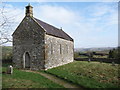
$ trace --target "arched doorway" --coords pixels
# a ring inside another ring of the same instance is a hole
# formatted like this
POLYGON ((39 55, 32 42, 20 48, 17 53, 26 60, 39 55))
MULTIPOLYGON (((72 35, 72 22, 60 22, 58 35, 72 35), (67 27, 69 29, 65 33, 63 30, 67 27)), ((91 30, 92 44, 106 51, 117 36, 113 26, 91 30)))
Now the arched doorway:
POLYGON ((25 52, 23 56, 23 68, 30 68, 30 56, 28 52, 25 52))

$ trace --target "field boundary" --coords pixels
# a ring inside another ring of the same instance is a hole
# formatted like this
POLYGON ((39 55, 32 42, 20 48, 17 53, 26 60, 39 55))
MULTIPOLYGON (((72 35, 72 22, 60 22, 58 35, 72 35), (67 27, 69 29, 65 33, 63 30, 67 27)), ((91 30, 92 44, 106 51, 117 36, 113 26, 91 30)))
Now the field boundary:
MULTIPOLYGON (((104 58, 91 58, 90 61, 102 62, 107 63, 113 63, 113 62, 117 64, 120 64, 120 60, 116 59, 112 59, 104 58)), ((89 61, 89 58, 76 58, 73 60, 80 61, 89 61)))

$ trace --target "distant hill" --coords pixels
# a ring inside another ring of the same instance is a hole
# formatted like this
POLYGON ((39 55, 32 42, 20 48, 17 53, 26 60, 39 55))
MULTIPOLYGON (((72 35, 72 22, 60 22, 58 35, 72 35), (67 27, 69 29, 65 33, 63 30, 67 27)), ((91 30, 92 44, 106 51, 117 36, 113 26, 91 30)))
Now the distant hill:
POLYGON ((74 51, 77 52, 81 52, 94 51, 107 51, 111 50, 115 48, 118 48, 116 47, 100 47, 98 48, 75 48, 74 51))

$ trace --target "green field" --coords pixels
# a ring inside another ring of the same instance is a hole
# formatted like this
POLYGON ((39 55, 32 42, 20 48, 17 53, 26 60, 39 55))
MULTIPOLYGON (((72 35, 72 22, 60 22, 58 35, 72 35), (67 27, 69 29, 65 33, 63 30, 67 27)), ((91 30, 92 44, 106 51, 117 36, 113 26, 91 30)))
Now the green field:
MULTIPOLYGON (((95 62, 76 61, 75 61, 72 63, 71 63, 58 67, 44 71, 47 73, 49 73, 65 80, 71 83, 73 83, 86 88, 116 88, 120 87, 120 83, 118 86, 119 81, 118 78, 118 64, 117 64, 114 66, 111 65, 111 64, 95 62)), ((55 83, 40 75, 36 73, 29 72, 25 72, 17 69, 14 69, 14 71, 13 75, 5 74, 2 75, 3 81, 3 88, 63 88, 63 86, 61 86, 55 83)), ((3 71, 6 71, 6 66, 8 66, 7 64, 3 66, 3 71)))
MULTIPOLYGON (((113 66, 110 64, 106 63, 92 62, 79 61, 75 61, 72 63, 68 64, 55 68, 47 70, 46 72, 54 75, 60 78, 64 79, 68 81, 84 87, 89 88, 113 88, 120 87, 119 79, 120 81, 120 77, 118 80, 119 75, 118 77, 118 67, 120 65, 116 64, 117 65, 113 66), (119 84, 118 86, 118 82, 119 84)), ((57 88, 61 87, 62 88, 64 86, 61 86, 55 83, 40 75, 36 73, 29 72, 25 72, 15 69, 13 75, 4 74, 2 75, 3 81, 3 88, 57 88)), ((12 56, 12 47, 3 47, 3 53, 2 51, 3 59, 4 60, 11 60, 12 56)), ((6 66, 7 68, 8 64, 3 64, 3 71, 6 71, 6 66)), ((75 57, 79 56, 78 55, 78 53, 74 53, 75 57)), ((82 57, 85 58, 87 57, 82 57)))
MULTIPOLYGON (((3 79, 2 83, 2 87, 5 88, 64 88, 64 87, 57 84, 42 76, 38 74, 30 72, 25 72, 20 70, 14 69, 14 71, 13 75, 7 74, 3 74, 2 77, 2 81, 3 79)), ((6 71, 6 67, 3 67, 3 71, 6 71)))
POLYGON ((114 66, 113 66, 110 64, 96 62, 92 62, 88 63, 90 62, 80 61, 75 61, 75 62, 68 64, 62 66, 47 70, 47 71, 45 72, 50 73, 66 80, 74 83, 81 86, 88 88, 115 88, 120 87, 120 83, 118 87, 118 82, 119 84, 118 75, 118 65, 114 66))

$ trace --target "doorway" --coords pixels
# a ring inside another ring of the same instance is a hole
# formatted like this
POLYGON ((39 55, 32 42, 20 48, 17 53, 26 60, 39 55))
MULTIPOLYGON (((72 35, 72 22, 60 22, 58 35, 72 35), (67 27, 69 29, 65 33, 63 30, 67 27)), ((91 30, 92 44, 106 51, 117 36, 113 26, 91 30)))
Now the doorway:
POLYGON ((30 68, 30 54, 27 52, 25 52, 23 56, 23 68, 30 68))

